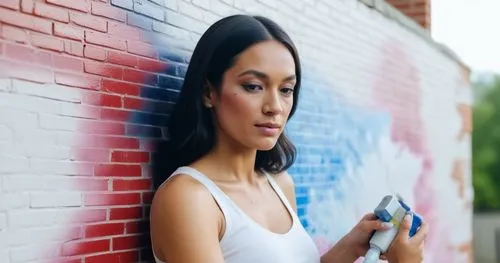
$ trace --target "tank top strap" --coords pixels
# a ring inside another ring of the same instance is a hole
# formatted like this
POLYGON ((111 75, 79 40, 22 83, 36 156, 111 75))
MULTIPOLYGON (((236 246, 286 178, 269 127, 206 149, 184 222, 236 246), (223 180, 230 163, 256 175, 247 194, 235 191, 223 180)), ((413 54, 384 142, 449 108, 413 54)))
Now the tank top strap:
POLYGON ((283 202, 290 213, 291 215, 296 216, 292 206, 291 205, 288 199, 284 193, 281 188, 276 181, 272 176, 265 172, 263 172, 269 182, 271 186, 278 195, 282 202, 283 202))

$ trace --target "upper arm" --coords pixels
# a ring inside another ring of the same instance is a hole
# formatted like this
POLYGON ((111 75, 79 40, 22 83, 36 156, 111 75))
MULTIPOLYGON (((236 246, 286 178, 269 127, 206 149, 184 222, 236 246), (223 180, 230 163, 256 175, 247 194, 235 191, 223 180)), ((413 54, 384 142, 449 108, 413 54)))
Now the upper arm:
POLYGON ((292 207, 295 212, 297 212, 296 197, 295 192, 295 188, 293 180, 293 178, 285 171, 274 176, 275 180, 284 193, 292 207))
POLYGON ((209 262, 220 263, 224 262, 219 243, 219 235, 220 223, 219 216, 215 202, 208 190, 198 182, 187 176, 176 176, 156 192, 151 207, 151 236, 153 244, 153 248, 157 257, 169 263, 182 263, 186 262, 195 263, 209 262))

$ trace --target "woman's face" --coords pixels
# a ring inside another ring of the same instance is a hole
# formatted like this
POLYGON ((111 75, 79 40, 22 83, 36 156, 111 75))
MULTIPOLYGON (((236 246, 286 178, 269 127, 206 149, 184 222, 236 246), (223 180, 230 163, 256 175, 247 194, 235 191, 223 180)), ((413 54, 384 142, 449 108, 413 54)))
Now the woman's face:
POLYGON ((225 72, 219 94, 212 90, 206 101, 213 106, 217 124, 218 140, 236 144, 240 146, 262 150, 269 150, 273 148, 284 128, 293 105, 293 91, 296 83, 295 64, 293 57, 287 48, 282 44, 276 41, 265 41, 251 46, 238 56, 233 66, 225 72))

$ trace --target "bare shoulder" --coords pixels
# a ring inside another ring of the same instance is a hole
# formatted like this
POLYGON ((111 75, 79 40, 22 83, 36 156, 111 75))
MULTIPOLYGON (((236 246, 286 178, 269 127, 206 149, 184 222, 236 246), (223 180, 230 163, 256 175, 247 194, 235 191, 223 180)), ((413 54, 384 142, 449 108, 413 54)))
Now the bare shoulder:
POLYGON ((177 175, 158 189, 153 198, 150 215, 151 237, 153 245, 153 249, 156 254, 162 261, 181 262, 202 262, 208 258, 213 262, 222 262, 220 253, 213 252, 218 250, 219 243, 220 217, 217 206, 208 189, 196 180, 189 176, 181 175, 177 175), (204 246, 198 246, 195 244, 204 244, 204 246), (192 241, 197 239, 197 243, 192 241))
POLYGON ((282 172, 277 174, 272 175, 274 176, 273 177, 286 196, 288 200, 296 212, 296 201, 295 197, 296 197, 295 191, 295 187, 294 182, 292 176, 285 171, 282 172))

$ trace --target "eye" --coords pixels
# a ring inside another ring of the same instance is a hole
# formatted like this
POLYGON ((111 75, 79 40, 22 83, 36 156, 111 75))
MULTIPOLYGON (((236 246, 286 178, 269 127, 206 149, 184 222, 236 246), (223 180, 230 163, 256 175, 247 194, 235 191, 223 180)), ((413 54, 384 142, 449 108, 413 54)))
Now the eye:
POLYGON ((256 92, 263 89, 262 88, 260 85, 256 84, 243 84, 242 87, 246 90, 250 92, 256 92))
POLYGON ((288 96, 292 95, 294 91, 294 89, 292 88, 282 88, 281 91, 282 93, 288 96))

